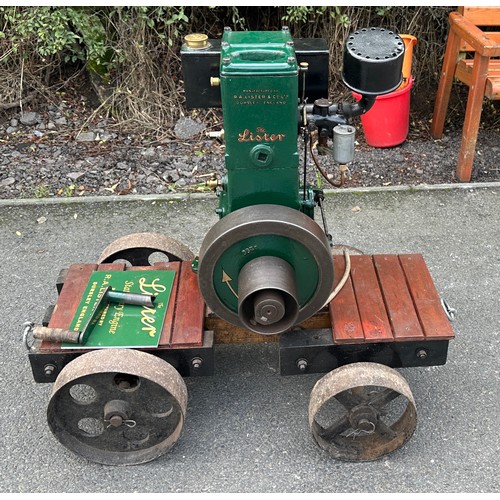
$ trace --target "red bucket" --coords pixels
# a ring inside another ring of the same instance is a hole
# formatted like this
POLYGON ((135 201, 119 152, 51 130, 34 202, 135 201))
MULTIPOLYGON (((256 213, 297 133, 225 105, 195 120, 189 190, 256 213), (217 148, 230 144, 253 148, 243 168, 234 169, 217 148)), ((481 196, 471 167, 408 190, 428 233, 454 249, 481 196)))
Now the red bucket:
MULTIPOLYGON (((414 78, 410 77, 407 85, 400 89, 385 95, 377 96, 375 103, 369 111, 361 116, 362 125, 366 141, 368 145, 382 148, 395 146, 400 144, 406 140, 409 128, 410 92, 414 78)), ((361 95, 353 92, 354 97, 358 102, 361 98, 361 95)))

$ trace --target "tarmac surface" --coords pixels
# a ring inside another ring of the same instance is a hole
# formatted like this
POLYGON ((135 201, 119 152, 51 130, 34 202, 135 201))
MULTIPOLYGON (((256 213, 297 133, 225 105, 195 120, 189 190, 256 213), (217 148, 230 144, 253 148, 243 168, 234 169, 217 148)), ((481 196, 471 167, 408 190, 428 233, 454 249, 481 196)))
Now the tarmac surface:
POLYGON ((326 199, 327 221, 335 242, 353 246, 367 253, 423 253, 440 295, 459 312, 453 325, 456 338, 451 342, 446 366, 398 370, 408 381, 417 404, 418 426, 412 439, 395 453, 372 463, 348 463, 334 460, 316 446, 308 429, 307 412, 310 391, 321 374, 283 377, 279 373, 276 344, 216 346, 216 373, 213 377, 185 378, 189 394, 187 419, 181 439, 169 453, 152 462, 138 466, 112 467, 91 463, 62 447, 49 430, 45 415, 52 385, 34 383, 26 349, 22 343, 23 324, 27 319, 40 323, 46 307, 56 301, 55 283, 59 270, 73 263, 94 263, 106 245, 124 234, 148 231, 172 235, 197 252, 208 228, 217 221, 215 197, 120 198, 50 203, 42 201, 0 202, 0 249, 2 253, 0 280, 2 323, 0 340, 2 393, 0 409, 1 492, 478 492, 497 492, 500 488, 500 414, 499 337, 500 327, 500 184, 421 190, 336 191, 326 199))

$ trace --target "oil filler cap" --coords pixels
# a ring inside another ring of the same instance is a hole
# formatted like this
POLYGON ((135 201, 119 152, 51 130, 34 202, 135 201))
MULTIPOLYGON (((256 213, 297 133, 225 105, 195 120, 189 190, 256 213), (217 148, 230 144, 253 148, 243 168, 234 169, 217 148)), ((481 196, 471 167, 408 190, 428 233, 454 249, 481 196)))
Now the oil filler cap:
POLYGON ((208 36, 204 34, 198 33, 192 33, 185 36, 184 39, 185 43, 188 48, 197 50, 209 48, 212 45, 208 41, 208 36))
POLYGON ((346 41, 344 52, 342 79, 348 88, 362 95, 381 95, 397 90, 402 80, 402 71, 405 47, 403 40, 398 34, 388 29, 371 27, 358 30, 351 34, 346 41))

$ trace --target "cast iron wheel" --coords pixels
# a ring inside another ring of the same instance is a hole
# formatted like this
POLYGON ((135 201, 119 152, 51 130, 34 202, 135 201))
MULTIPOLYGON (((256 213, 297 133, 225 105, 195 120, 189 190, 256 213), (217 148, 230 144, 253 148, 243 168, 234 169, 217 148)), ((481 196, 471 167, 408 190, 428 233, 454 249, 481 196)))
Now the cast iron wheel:
POLYGON ((337 459, 349 461, 370 461, 378 459, 398 449, 410 439, 416 429, 417 415, 414 399, 406 381, 400 374, 391 368, 376 363, 360 362, 343 366, 330 372, 318 381, 311 392, 309 407, 309 423, 313 437, 318 445, 337 459))
POLYGON ((179 438, 184 424, 187 405, 187 389, 182 377, 170 364, 153 355, 130 349, 104 349, 83 354, 64 367, 55 382, 47 411, 48 424, 53 434, 65 447, 91 461, 108 465, 132 465, 144 463, 155 459, 169 450, 179 438))
POLYGON ((157 258, 163 261, 188 261, 193 260, 195 256, 187 246, 172 238, 158 233, 134 233, 120 238, 109 244, 104 250, 98 260, 98 264, 105 263, 110 263, 118 261, 125 261, 128 266, 144 266, 153 265, 153 260, 157 258))

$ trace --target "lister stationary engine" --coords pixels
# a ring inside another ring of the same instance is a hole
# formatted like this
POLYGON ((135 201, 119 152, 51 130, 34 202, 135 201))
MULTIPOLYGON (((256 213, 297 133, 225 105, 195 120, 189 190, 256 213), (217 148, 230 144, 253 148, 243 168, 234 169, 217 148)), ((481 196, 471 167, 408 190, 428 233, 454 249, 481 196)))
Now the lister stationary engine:
POLYGON ((404 50, 402 39, 392 31, 374 28, 357 31, 350 36, 345 50, 343 76, 346 85, 363 96, 358 104, 333 104, 324 97, 328 91, 328 53, 317 41, 293 39, 286 27, 276 32, 235 32, 225 29, 219 49, 203 35, 189 35, 182 50, 187 105, 193 107, 216 106, 219 87, 224 120, 225 160, 227 171, 218 188, 220 221, 206 235, 199 255, 198 274, 201 293, 212 310, 222 318, 261 334, 278 334, 309 318, 327 303, 333 287, 333 265, 329 234, 314 221, 314 207, 323 201, 322 193, 306 184, 307 152, 312 134, 316 134, 320 144, 325 145, 330 137, 333 141, 333 159, 344 165, 351 161, 354 148, 354 128, 348 125, 350 119, 367 111, 375 101, 375 96, 392 91, 400 85, 404 50), (304 171, 300 174, 298 142, 301 135, 304 139, 304 171), (316 99, 308 105, 309 85, 316 99))
POLYGON ((315 442, 335 458, 354 461, 375 460, 399 448, 412 436, 416 426, 416 406, 406 380, 392 368, 444 364, 453 333, 422 255, 335 255, 323 212, 323 192, 307 183, 308 154, 327 180, 331 180, 313 151, 328 151, 343 173, 354 151, 354 128, 349 121, 372 107, 376 96, 396 89, 400 85, 404 45, 397 33, 379 28, 360 29, 347 38, 341 79, 362 98, 356 103, 333 103, 328 100, 328 51, 324 40, 293 40, 287 28, 277 32, 233 32, 226 28, 222 40, 208 40, 204 35, 189 35, 181 50, 187 107, 223 107, 226 175, 213 183, 219 198, 217 223, 207 231, 197 258, 186 246, 171 237, 156 233, 139 233, 123 236, 107 246, 95 264, 74 264, 59 274, 57 304, 48 311, 41 327, 28 322, 23 336, 36 382, 55 382, 47 411, 48 426, 62 444, 89 460, 112 465, 130 465, 150 461, 169 450, 181 436, 187 412, 187 389, 183 377, 214 374, 214 344, 276 341, 279 351, 279 368, 282 375, 326 373, 313 387, 309 402, 309 426, 315 442), (322 227, 314 221, 315 208, 321 209, 322 227), (160 253, 166 257, 152 263, 152 255, 160 253), (304 144, 301 158, 297 145, 304 144))

